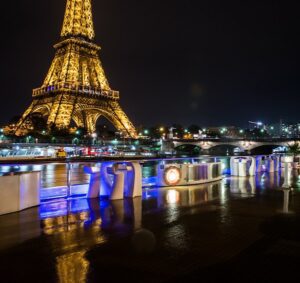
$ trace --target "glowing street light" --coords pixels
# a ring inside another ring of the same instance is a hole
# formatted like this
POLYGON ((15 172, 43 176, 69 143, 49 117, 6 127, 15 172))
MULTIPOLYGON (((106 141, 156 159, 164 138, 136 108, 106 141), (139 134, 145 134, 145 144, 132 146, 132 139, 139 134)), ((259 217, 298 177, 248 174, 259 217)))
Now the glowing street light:
POLYGON ((92 143, 93 141, 93 146, 96 142, 97 137, 97 133, 92 133, 91 136, 93 139, 92 143))
POLYGON ((149 130, 145 129, 147 130, 144 130, 144 134, 147 135, 149 134, 149 130))
POLYGON ((32 138, 31 136, 27 136, 26 139, 26 143, 30 143, 30 142, 32 138))

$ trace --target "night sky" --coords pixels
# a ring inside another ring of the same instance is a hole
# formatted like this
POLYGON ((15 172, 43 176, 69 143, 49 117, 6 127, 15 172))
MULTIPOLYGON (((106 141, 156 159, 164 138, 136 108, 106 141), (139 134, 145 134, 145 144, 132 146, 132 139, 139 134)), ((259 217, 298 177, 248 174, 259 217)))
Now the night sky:
MULTIPOLYGON (((100 56, 111 87, 121 92, 121 105, 136 125, 146 125, 179 123, 185 125, 196 124, 206 126, 231 125, 246 126, 248 120, 262 120, 267 123, 278 122, 280 118, 290 121, 299 121, 299 29, 300 25, 299 10, 294 1, 239 0, 93 0, 93 9, 97 43, 101 45, 102 49, 100 56)), ((0 122, 5 123, 13 116, 22 113, 31 101, 31 89, 41 85, 54 56, 52 45, 58 42, 64 14, 65 0, 22 0, 2 2, 1 25, 2 29, 1 44, 1 87, 0 122)))

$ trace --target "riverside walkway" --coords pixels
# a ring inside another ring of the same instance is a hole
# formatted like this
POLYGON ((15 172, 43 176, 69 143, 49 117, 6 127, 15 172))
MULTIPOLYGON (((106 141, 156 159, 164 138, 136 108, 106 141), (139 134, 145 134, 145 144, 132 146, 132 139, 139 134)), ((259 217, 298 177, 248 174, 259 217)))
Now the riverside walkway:
POLYGON ((0 269, 2 282, 174 282, 195 282, 200 280, 206 282, 215 282, 223 280, 250 282, 291 281, 298 276, 298 263, 300 255, 300 192, 297 184, 298 174, 294 176, 292 183, 294 190, 289 193, 289 205, 284 204, 284 194, 281 188, 283 181, 279 175, 270 176, 263 173, 256 181, 253 188, 249 187, 248 179, 227 178, 220 182, 191 187, 160 188, 144 190, 143 198, 111 202, 107 200, 95 200, 90 202, 85 199, 59 200, 43 203, 40 208, 34 208, 18 213, 0 217, 0 269))

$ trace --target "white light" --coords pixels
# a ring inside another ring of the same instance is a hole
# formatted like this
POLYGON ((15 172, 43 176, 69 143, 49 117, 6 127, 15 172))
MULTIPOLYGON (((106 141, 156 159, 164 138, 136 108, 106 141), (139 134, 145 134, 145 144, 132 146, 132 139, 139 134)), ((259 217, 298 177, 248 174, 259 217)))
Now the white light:
POLYGON ((168 170, 167 168, 165 175, 166 181, 168 185, 174 185, 178 183, 180 179, 180 173, 178 168, 169 168, 168 170))
POLYGON ((179 198, 179 192, 178 192, 175 190, 169 190, 167 193, 167 203, 170 204, 176 204, 178 202, 179 198))

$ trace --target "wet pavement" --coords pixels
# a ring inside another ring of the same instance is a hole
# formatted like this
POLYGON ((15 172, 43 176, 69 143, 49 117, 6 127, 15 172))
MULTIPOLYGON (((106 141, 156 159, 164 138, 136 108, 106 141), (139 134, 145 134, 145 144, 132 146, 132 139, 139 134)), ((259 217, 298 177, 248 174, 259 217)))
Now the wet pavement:
POLYGON ((281 174, 263 174, 253 178, 227 178, 220 182, 190 187, 177 187, 165 189, 145 189, 142 198, 130 199, 119 201, 75 199, 44 202, 40 207, 0 217, 0 262, 1 282, 189 282, 213 282, 224 280, 253 282, 286 281, 295 281, 300 254, 300 195, 298 175, 296 171, 289 183, 295 190, 285 193, 281 188, 284 182, 281 174))

